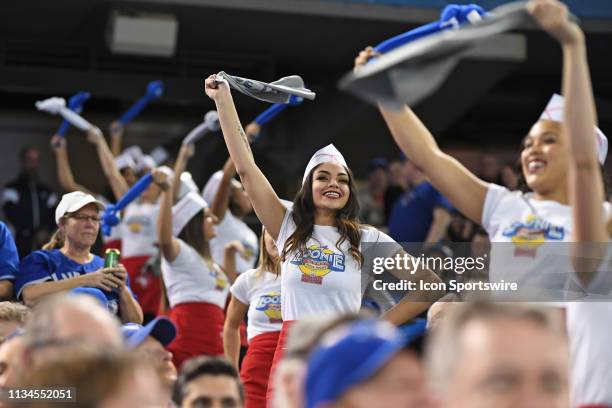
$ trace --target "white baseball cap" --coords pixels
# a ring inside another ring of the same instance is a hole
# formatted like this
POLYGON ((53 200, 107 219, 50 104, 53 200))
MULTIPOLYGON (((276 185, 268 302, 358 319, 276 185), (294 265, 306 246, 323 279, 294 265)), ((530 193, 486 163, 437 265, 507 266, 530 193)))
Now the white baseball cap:
POLYGON ((105 205, 100 201, 91 195, 80 191, 76 191, 70 193, 64 194, 55 211, 55 220, 58 227, 60 223, 60 219, 69 213, 73 213, 87 205, 92 203, 96 205, 101 212, 105 209, 105 205))

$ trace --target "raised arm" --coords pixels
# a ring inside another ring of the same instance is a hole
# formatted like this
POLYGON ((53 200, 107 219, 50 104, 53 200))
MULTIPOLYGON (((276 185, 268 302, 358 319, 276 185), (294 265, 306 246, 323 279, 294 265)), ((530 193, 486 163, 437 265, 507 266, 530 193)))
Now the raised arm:
POLYGON ((232 183, 231 183, 236 173, 236 169, 230 156, 226 161, 222 169, 223 173, 220 183, 213 201, 211 204, 211 210, 219 220, 223 219, 228 208, 231 195, 232 183))
POLYGON ((120 173, 115 163, 114 158, 102 133, 99 128, 93 128, 88 133, 88 140, 96 146, 99 159, 104 173, 117 200, 118 200, 128 191, 129 187, 127 183, 120 173))
POLYGON ((602 204, 605 200, 601 173, 597 155, 595 130, 596 114, 586 53, 585 35, 578 26, 569 20, 567 7, 555 0, 536 0, 529 4, 530 11, 541 27, 559 41, 563 52, 563 73, 562 92, 565 98, 564 119, 564 127, 568 137, 570 156, 570 163, 568 175, 569 187, 569 199, 572 206, 574 225, 573 240, 578 244, 573 246, 573 265, 578 275, 583 284, 588 285, 598 268, 605 253, 606 246, 595 244, 608 242, 609 236, 606 227, 606 221, 602 204))
POLYGON ((181 174, 186 170, 187 164, 190 158, 194 156, 195 150, 194 144, 180 146, 181 147, 173 169, 175 176, 172 182, 172 193, 173 203, 177 203, 181 185, 180 180, 181 174))
MULTIPOLYGON (((454 158, 441 151, 434 138, 427 128, 410 108, 406 106, 398 111, 389 110, 380 105, 381 113, 396 143, 415 165, 421 169, 438 191, 448 199, 462 213, 477 223, 481 223, 482 213, 488 185, 473 174, 454 158)), ((355 68, 358 69, 366 63, 374 54, 373 48, 368 47, 358 55, 355 61, 355 68)))
POLYGON ((179 254, 180 247, 176 238, 174 238, 172 230, 172 196, 170 180, 168 180, 168 175, 159 169, 152 170, 153 180, 161 189, 161 197, 157 223, 158 241, 162 256, 169 262, 174 261, 179 254))
POLYGON ((241 125, 228 84, 224 81, 219 84, 215 82, 216 76, 212 75, 206 80, 205 89, 208 96, 215 101, 223 134, 229 153, 258 217, 274 239, 278 238, 279 231, 285 214, 285 209, 269 182, 256 164, 246 135, 241 125))
POLYGON ((113 121, 110 126, 111 146, 111 151, 113 156, 116 157, 120 155, 122 148, 122 144, 124 128, 122 124, 117 121, 113 121))
POLYGON ((77 183, 75 180, 70 166, 66 143, 66 139, 58 135, 54 135, 51 140, 51 145, 56 157, 56 163, 59 182, 61 187, 65 192, 82 191, 92 195, 96 195, 85 187, 77 183))

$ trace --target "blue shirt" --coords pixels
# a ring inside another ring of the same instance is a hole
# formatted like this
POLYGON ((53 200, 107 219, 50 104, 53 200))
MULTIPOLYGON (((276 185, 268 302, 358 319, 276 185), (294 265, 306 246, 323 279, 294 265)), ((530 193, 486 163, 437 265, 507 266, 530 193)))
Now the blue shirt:
POLYGON ((19 259, 15 243, 12 234, 4 223, 0 221, 0 280, 9 280, 14 281, 19 265, 19 259))
POLYGON ((428 182, 424 181, 398 198, 392 209, 389 221, 389 235, 398 242, 404 242, 419 243, 423 242, 426 238, 433 220, 433 210, 437 207, 443 208, 451 212, 453 208, 449 201, 444 197, 428 182))
MULTIPOLYGON (((14 292, 15 290, 17 300, 21 300, 22 292, 27 285, 61 280, 73 278, 89 273, 95 272, 104 267, 104 260, 100 257, 94 255, 93 260, 84 264, 80 264, 64 255, 58 248, 51 250, 37 250, 22 260, 16 278, 14 292)), ((114 314, 119 314, 119 297, 116 290, 108 292, 100 289, 106 298, 106 307, 114 314)), ((129 290, 129 278, 127 284, 129 290)))

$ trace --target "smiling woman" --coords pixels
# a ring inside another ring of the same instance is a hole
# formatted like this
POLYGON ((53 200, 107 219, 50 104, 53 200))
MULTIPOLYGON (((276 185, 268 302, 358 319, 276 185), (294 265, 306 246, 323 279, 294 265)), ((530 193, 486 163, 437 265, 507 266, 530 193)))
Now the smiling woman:
MULTIPOLYGON (((554 243, 571 242, 573 227, 566 176, 570 167, 567 132, 576 130, 564 123, 564 98, 554 94, 540 118, 531 128, 523 143, 521 154, 522 173, 528 192, 511 191, 501 186, 479 179, 451 156, 441 151, 433 136, 410 108, 406 106, 398 111, 381 108, 381 112, 395 141, 429 179, 434 186, 462 213, 485 228, 492 242, 505 242, 509 245, 493 245, 491 253, 490 279, 498 282, 502 280, 518 282, 520 288, 526 291, 519 296, 524 300, 565 300, 578 283, 569 271, 573 269, 569 261, 569 250, 566 256, 559 256, 565 247, 554 243)), ((567 7, 557 0, 532 0, 527 9, 543 29, 560 43, 564 56, 564 81, 576 74, 571 67, 586 58, 585 36, 579 27, 569 19, 567 7)), ((604 163, 607 150, 607 140, 601 131, 590 123, 585 128, 593 139, 597 140, 598 157, 600 164, 604 163)), ((373 50, 367 47, 354 61, 357 70, 373 56, 373 50)), ((589 88, 588 73, 574 82, 572 91, 589 88)), ((582 115, 585 108, 570 110, 572 120, 582 115)), ((602 203, 606 220, 610 218, 611 209, 609 203, 602 203)))
POLYGON ((90 252, 92 246, 95 242, 100 228, 99 212, 104 209, 104 205, 92 196, 79 191, 64 195, 56 210, 55 217, 59 229, 58 233, 63 237, 61 248, 37 250, 22 260, 16 279, 15 286, 16 297, 30 306, 45 296, 55 293, 70 290, 84 292, 96 297, 113 313, 118 315, 123 322, 142 322, 142 312, 131 292, 125 268, 121 265, 113 268, 104 268, 104 260, 90 252))
MULTIPOLYGON (((293 321, 315 316, 359 313, 365 285, 361 286, 364 261, 362 245, 366 243, 377 244, 387 243, 384 250, 393 252, 389 256, 404 252, 390 237, 372 227, 360 224, 358 219, 359 207, 353 176, 342 154, 332 144, 322 148, 313 155, 305 169, 301 188, 295 197, 292 209, 286 209, 266 178, 254 162, 248 139, 240 123, 228 84, 213 74, 206 80, 205 89, 208 96, 215 101, 225 141, 237 171, 258 217, 274 240, 281 254, 281 305, 283 324, 271 370, 273 377, 276 363, 281 357, 289 327, 293 321)), ((384 314, 383 318, 395 324, 401 324, 425 310, 440 294, 436 292, 415 292, 409 294, 399 303, 384 314)), ((411 280, 438 281, 432 271, 422 270, 418 274, 407 276, 411 280)), ((370 274, 369 268, 364 268, 364 274, 370 274)), ((268 401, 271 397, 270 385, 268 391, 268 401)), ((393 271, 401 275, 405 271, 393 271)))

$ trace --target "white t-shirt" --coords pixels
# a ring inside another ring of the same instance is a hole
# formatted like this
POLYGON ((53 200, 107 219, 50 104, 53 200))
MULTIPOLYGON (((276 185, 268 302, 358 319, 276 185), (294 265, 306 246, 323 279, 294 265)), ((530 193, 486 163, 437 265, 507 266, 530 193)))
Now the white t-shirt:
POLYGON ((218 266, 210 268, 196 250, 178 238, 180 250, 176 259, 172 263, 163 258, 161 264, 162 274, 171 308, 181 303, 194 302, 204 302, 216 305, 224 310, 229 290, 229 283, 225 275, 218 266))
POLYGON ((254 231, 244 222, 236 217, 227 210, 223 219, 216 226, 217 235, 210 242, 210 246, 213 259, 219 266, 224 264, 224 246, 231 241, 236 240, 240 241, 244 247, 248 256, 248 260, 243 259, 238 253, 236 256, 236 270, 238 274, 254 268, 258 256, 259 246, 258 238, 254 231))
MULTIPOLYGON (((307 250, 305 254, 293 252, 287 254, 285 261, 281 264, 282 272, 281 299, 283 321, 298 320, 312 316, 335 315, 359 312, 363 293, 366 287, 361 280, 370 281, 369 272, 363 276, 358 262, 349 254, 350 244, 347 238, 338 249, 336 245, 340 237, 336 227, 315 225, 312 235, 306 243, 307 250)), ((363 253, 365 243, 377 243, 388 244, 380 252, 391 254, 401 248, 392 238, 374 228, 363 226, 360 244, 360 249, 363 253)), ((291 210, 287 210, 280 229, 276 243, 281 253, 287 240, 296 229, 291 210)), ((363 254, 365 259, 367 254, 363 254)))
POLYGON ((247 337, 249 341, 257 335, 270 332, 280 331, 282 326, 281 309, 281 277, 273 273, 265 271, 256 277, 257 269, 251 269, 239 275, 230 289, 233 296, 242 303, 249 305, 248 316, 247 337))
POLYGON ((152 256, 158 254, 158 249, 156 245, 157 239, 157 230, 156 228, 159 209, 159 204, 141 203, 132 203, 126 207, 123 215, 122 228, 122 249, 121 253, 122 257, 152 256))
MULTIPOLYGON (((571 207, 551 200, 534 200, 532 194, 525 194, 518 191, 511 191, 498 185, 490 184, 487 192, 482 215, 482 225, 487 232, 492 243, 489 274, 491 282, 517 282, 522 300, 541 300, 558 301, 584 297, 585 293, 575 278, 571 261, 569 245, 563 243, 572 242, 573 223, 571 207)), ((610 213, 610 204, 606 202, 604 208, 607 218, 610 213)))
POLYGON ((612 345, 611 341, 612 329, 612 302, 568 302, 567 307, 567 324, 572 367, 571 372, 572 379, 571 384, 572 406, 591 405, 612 405, 612 345))

